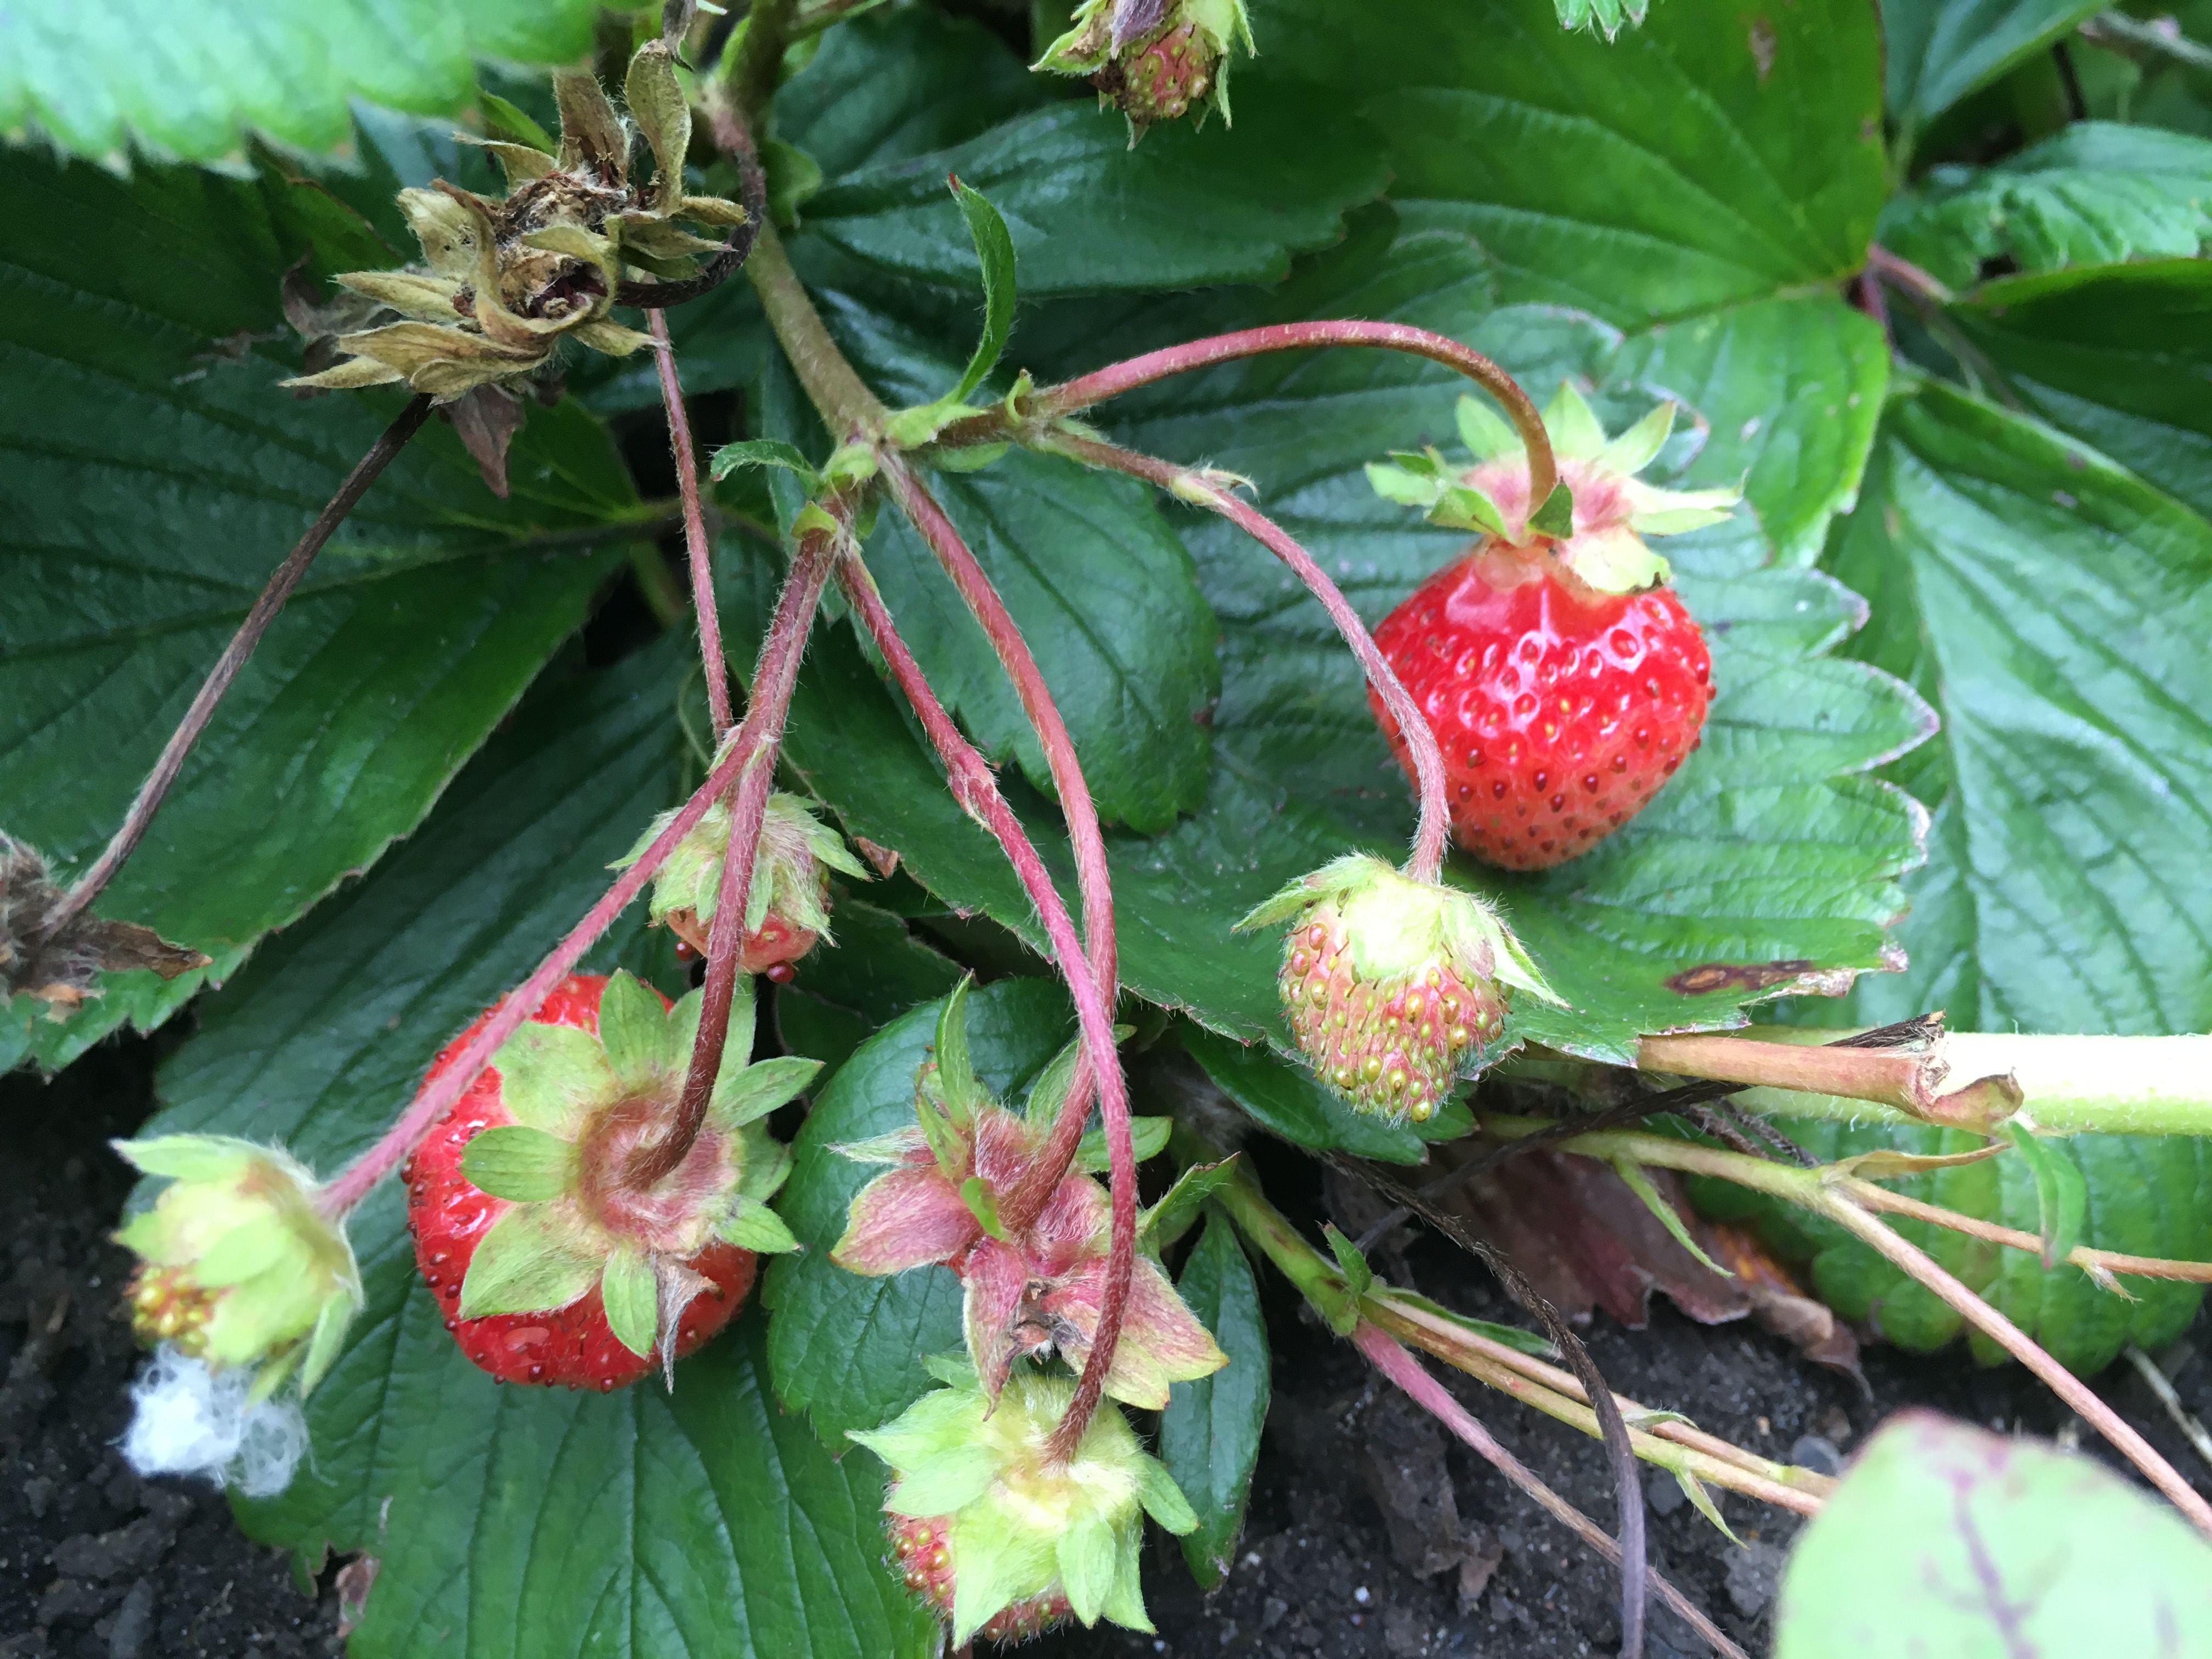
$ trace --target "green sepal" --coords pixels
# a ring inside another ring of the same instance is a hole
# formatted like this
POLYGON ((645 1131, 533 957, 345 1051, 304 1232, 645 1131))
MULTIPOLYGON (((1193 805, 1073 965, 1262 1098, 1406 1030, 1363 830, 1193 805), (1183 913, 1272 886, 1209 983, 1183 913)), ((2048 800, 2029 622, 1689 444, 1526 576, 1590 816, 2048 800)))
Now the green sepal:
POLYGON ((1730 1542, 1740 1548, 1747 1547, 1743 1540, 1729 1526, 1706 1488, 1698 1477, 1686 1470, 1677 1470, 1676 1478, 1682 1492, 1701 1515, 1730 1542))
POLYGON ((1366 1295, 1374 1283, 1371 1268, 1355 1244, 1331 1223, 1324 1223, 1324 1236, 1341 1272, 1350 1294, 1355 1300, 1366 1295))
POLYGON ((1556 483, 1543 503, 1528 520, 1528 531, 1556 538, 1566 538, 1574 533, 1572 495, 1565 482, 1556 483))
POLYGON ((926 1065, 916 1084, 916 1115, 923 1136, 931 1151, 940 1174, 949 1180, 960 1180, 969 1163, 969 1149, 963 1133, 950 1121, 943 1104, 943 1095, 933 1066, 926 1065))
POLYGON ((1002 441, 945 447, 933 453, 933 461, 942 471, 958 473, 979 471, 1003 459, 1012 449, 1011 441, 1002 441))
POLYGON ((1139 1500, 1155 1522, 1171 1534, 1181 1537, 1196 1529, 1198 1516, 1164 1464, 1147 1455, 1139 1464, 1139 1500))
POLYGON ((1130 1629, 1151 1634, 1155 1629, 1143 1602, 1140 1581, 1141 1522, 1138 1522, 1122 1534, 1124 1542, 1116 1557, 1117 1570, 1114 1587, 1103 1607, 1103 1614, 1108 1620, 1130 1629))
POLYGON ((539 1206, 517 1206, 498 1218, 478 1243, 465 1277, 457 1313, 463 1320, 506 1314, 550 1311, 567 1307, 588 1292, 600 1278, 602 1261, 574 1249, 560 1235, 539 1206))
POLYGON ((850 1161, 872 1165, 895 1165, 903 1163, 908 1153, 922 1143, 915 1139, 916 1131, 902 1128, 859 1141, 832 1143, 829 1150, 850 1161))
POLYGON ((978 1374, 972 1358, 963 1349, 922 1357, 923 1368, 934 1378, 954 1388, 975 1389, 978 1384, 978 1374))
POLYGON ((1455 409, 1455 422, 1461 440, 1479 463, 1521 453, 1524 447, 1519 434, 1510 422, 1484 402, 1470 395, 1461 396, 1455 409))
POLYGON ((205 1244, 190 1271, 200 1285, 211 1289, 232 1286, 289 1264, 285 1258, 296 1254, 304 1258, 308 1252, 279 1213, 266 1211, 247 1214, 205 1244))
POLYGON ((659 1289, 652 1263, 642 1252, 623 1248, 611 1254, 605 1261, 599 1283, 610 1332, 627 1348, 641 1358, 648 1358, 655 1349, 658 1329, 659 1289))
POLYGON ((798 538, 811 533, 826 534, 835 538, 842 533, 838 521, 817 501, 809 501, 794 517, 791 528, 792 536, 798 538))
POLYGON ((755 1122, 736 1132, 742 1165, 735 1190, 736 1195, 766 1202, 779 1191, 789 1176, 794 1162, 791 1147, 774 1139, 762 1124, 755 1122))
POLYGON ((710 461, 709 476, 718 483, 740 466, 759 465, 782 468, 796 474, 809 495, 822 493, 823 479, 802 452, 791 443, 774 439, 751 439, 727 444, 716 450, 710 461))
MULTIPOLYGON (((739 975, 734 984, 726 1033, 710 1102, 732 1086, 746 1069, 754 1042, 757 1011, 752 976, 739 975)), ((685 1076, 696 1039, 704 992, 695 990, 687 994, 671 1011, 666 1024, 667 1060, 666 1074, 678 1080, 685 1076)))
POLYGON ((802 1247, 781 1218, 765 1202, 739 1194, 733 1196, 729 1212, 716 1230, 717 1236, 728 1243, 759 1254, 782 1254, 799 1250, 802 1247))
POLYGON ((578 1027, 532 1021, 520 1027, 495 1054, 491 1065, 501 1073, 502 1105, 518 1123, 557 1135, 574 1133, 590 1111, 618 1099, 623 1087, 598 1037, 578 1027))
POLYGON ((1382 498, 1402 505, 1427 508, 1436 502, 1449 481, 1440 456, 1432 451, 1420 454, 1406 452, 1392 452, 1389 462, 1369 463, 1364 470, 1371 487, 1382 498))
POLYGON ((975 246, 985 298, 985 324, 979 341, 960 380, 943 401, 959 405, 988 376, 1003 352, 1012 329, 1015 303, 1015 250, 1003 217, 987 198, 954 176, 948 180, 975 246))
POLYGON ((958 1191, 963 1201, 986 1234, 1003 1243, 1006 1237, 999 1212, 995 1193, 988 1182, 980 1176, 970 1176, 961 1182, 958 1191))
POLYGON ((246 1408, 249 1411, 270 1400, 301 1368, 304 1349, 300 1344, 295 1345, 271 1358, 257 1370, 246 1397, 246 1408))
POLYGON ((865 483, 877 476, 879 465, 874 445, 866 441, 854 441, 840 445, 825 461, 822 472, 823 484, 832 489, 865 483))
POLYGON ((2038 1200, 2043 1265, 2047 1271, 2063 1261, 2080 1243, 2086 1217, 2087 1184, 2079 1165, 2063 1151, 2037 1137, 2031 1127, 2015 1118, 2004 1123, 2003 1130, 2028 1165, 2034 1180, 2038 1200))
MULTIPOLYGON (((1057 1117, 1073 1080, 1076 1066, 1082 1050, 1082 1039, 1079 1036, 1059 1051, 1036 1079, 1026 1099, 1024 1114, 1026 1121, 1033 1126, 1047 1126, 1057 1117)), ((1112 1039, 1117 1046, 1134 1032, 1133 1025, 1117 1024, 1112 1028, 1112 1039)))
POLYGON ((179 1134, 132 1140, 112 1139, 111 1148, 143 1173, 181 1180, 208 1181, 222 1179, 240 1170, 251 1158, 267 1155, 270 1149, 238 1139, 212 1135, 179 1134))
POLYGON ((577 1147, 544 1131, 518 1124, 488 1128, 471 1139, 464 1151, 459 1170, 465 1179, 485 1193, 525 1204, 557 1198, 569 1190, 578 1170, 577 1147))
POLYGON ((1207 1198, 1237 1175, 1239 1153, 1210 1164, 1196 1164, 1184 1170, 1164 1195, 1139 1215, 1137 1235, 1138 1249, 1156 1255, 1178 1240, 1196 1220, 1207 1198))
POLYGON ((1557 393, 1542 414, 1543 422, 1554 453, 1561 459, 1592 460, 1602 453, 1607 441, 1603 428, 1586 400, 1571 381, 1563 380, 1557 393))
POLYGON ((1670 400, 1657 404, 1635 424, 1607 442, 1597 459, 1602 467, 1626 475, 1636 475, 1657 457, 1671 434, 1677 405, 1670 400))
POLYGON ((496 94, 479 90, 477 102, 486 132, 490 137, 521 144, 550 155, 557 154, 558 142, 526 112, 496 94))
POLYGON ((935 1516, 952 1513, 986 1492, 995 1475, 995 1462, 988 1451, 981 1446, 969 1445, 947 1449, 901 1469, 898 1496, 902 1512, 921 1516, 935 1516))
MULTIPOLYGON (((1133 1149, 1136 1162, 1141 1164, 1164 1149, 1173 1127, 1173 1120, 1166 1117, 1142 1116, 1131 1120, 1133 1149)), ((1074 1161, 1075 1167, 1089 1174, 1104 1173, 1110 1169, 1110 1157, 1103 1126, 1088 1131, 1079 1140, 1074 1161)))
POLYGON ((1058 1536, 1055 1551, 1060 1581, 1076 1617, 1087 1627, 1096 1625, 1119 1577, 1120 1541, 1115 1527, 1105 1516, 1094 1513, 1079 1516, 1058 1536))
POLYGON ((967 1039, 967 997, 973 985, 973 975, 966 975, 947 997, 937 1020, 934 1049, 937 1081, 951 1124, 963 1130, 970 1127, 978 1111, 988 1100, 974 1070, 967 1039))
POLYGON ((314 1328, 302 1351, 303 1358, 300 1375, 300 1393, 304 1399, 325 1376, 343 1350, 344 1335, 360 1304, 353 1296, 341 1292, 326 1298, 319 1312, 314 1328))
POLYGON ((708 1110, 714 1123, 726 1129, 736 1129, 764 1116, 801 1094, 821 1070, 823 1062, 798 1056, 780 1056, 723 1073, 714 1091, 708 1110))
POLYGON ((1692 1237, 1677 1210, 1657 1189, 1643 1168, 1630 1158, 1621 1158, 1612 1160, 1616 1173, 1672 1237, 1702 1265, 1723 1278, 1735 1278, 1735 1273, 1714 1261, 1692 1237))
POLYGON ((672 1052, 669 1010, 659 994, 634 975, 620 969, 611 976, 603 991, 598 1014, 599 1040, 613 1071, 624 1090, 639 1091, 666 1079, 688 1063, 688 1055, 672 1052))
POLYGON ((1427 514, 1428 521, 1441 527, 1471 531, 1485 534, 1504 535, 1507 529, 1503 514, 1486 494, 1471 485, 1455 483, 1445 486, 1427 514))

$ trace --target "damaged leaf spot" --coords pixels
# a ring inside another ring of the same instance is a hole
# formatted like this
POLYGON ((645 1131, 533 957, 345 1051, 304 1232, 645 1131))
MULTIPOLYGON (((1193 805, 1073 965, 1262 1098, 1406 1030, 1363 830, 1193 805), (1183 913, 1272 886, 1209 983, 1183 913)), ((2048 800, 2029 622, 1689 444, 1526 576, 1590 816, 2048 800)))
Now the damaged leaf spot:
POLYGON ((1762 990, 1814 971, 1819 964, 1810 959, 1791 958, 1754 963, 1704 963, 1669 976, 1664 982, 1668 988, 1681 995, 1701 995, 1724 989, 1762 990))

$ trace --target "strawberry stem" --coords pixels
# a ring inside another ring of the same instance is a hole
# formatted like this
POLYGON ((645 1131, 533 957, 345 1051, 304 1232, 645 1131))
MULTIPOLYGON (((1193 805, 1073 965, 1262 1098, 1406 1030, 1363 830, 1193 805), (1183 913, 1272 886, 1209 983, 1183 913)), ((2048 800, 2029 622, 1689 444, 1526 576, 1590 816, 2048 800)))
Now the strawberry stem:
MULTIPOLYGON (((1558 480, 1557 464, 1540 412, 1517 382, 1488 357, 1441 335, 1406 325, 1345 319, 1275 325, 1199 339, 1142 355, 1037 392, 1025 405, 1023 415, 1051 422, 1100 402, 1177 374, 1273 351, 1332 346, 1363 346, 1408 353, 1442 363, 1478 383, 1502 406, 1522 441, 1530 464, 1530 503, 1544 502, 1558 480)), ((969 438, 963 428, 953 428, 945 436, 954 442, 969 438)))
POLYGON ((97 860, 75 884, 49 920, 43 937, 54 937, 95 899, 140 842, 214 712, 324 545, 389 463, 426 422, 434 405, 428 394, 414 396, 346 477, 325 508, 271 576, 215 665, 143 782, 124 819, 97 860))
POLYGON ((1069 912, 1026 830, 1003 799, 989 767, 959 731, 930 686, 884 605, 872 576, 857 558, 841 562, 837 575, 852 611, 883 656, 945 766, 954 798, 997 839, 1043 922, 1057 966, 1073 994, 1084 1054, 1097 1081, 1110 1161, 1111 1221, 1109 1258, 1099 1321, 1073 1400, 1048 1447, 1054 1457, 1065 1461, 1079 1443, 1101 1398, 1120 1334, 1133 1268, 1136 1213, 1136 1173, 1126 1083, 1115 1047, 1109 1006, 1086 960, 1069 912))
MULTIPOLYGON (((754 755, 750 745, 734 742, 726 747, 704 781, 639 858, 618 878, 521 985, 505 997, 475 1038, 434 1084, 425 1089, 375 1144, 322 1189, 318 1201, 326 1214, 343 1216, 408 1155, 416 1141, 447 1114, 505 1042, 540 1006, 599 936, 645 887, 676 847, 745 769, 754 755)), ((770 647, 791 656, 793 673, 823 584, 818 569, 833 561, 836 550, 825 535, 802 538, 757 671, 756 687, 773 685, 783 672, 781 661, 769 659, 770 647), (803 620, 795 614, 804 602, 807 614, 803 620)))
POLYGON ((657 308, 647 312, 648 328, 655 344, 655 359, 678 485, 690 579, 708 704, 714 737, 718 742, 730 731, 733 716, 714 590, 710 547, 704 523, 694 446, 665 312, 657 308))
MULTIPOLYGON (((1115 932, 1110 881, 1100 823, 1073 743, 1030 648, 996 588, 941 507, 893 450, 881 453, 882 474, 893 499, 929 544, 993 646, 1042 749, 1067 824, 1075 860, 1089 969, 1109 1007, 1116 989, 1115 932)), ((1042 1212, 1073 1159, 1088 1116, 1094 1082, 1087 1060, 1080 1060, 1050 1134, 1013 1191, 1001 1199, 1000 1214, 1008 1228, 1023 1230, 1042 1212)))
POLYGON ((1449 812, 1443 763, 1434 732, 1340 589, 1294 537, 1206 473, 1090 438, 1058 431, 1040 441, 1039 447, 1091 465, 1118 471, 1147 480, 1182 500, 1218 513, 1261 542, 1296 574, 1324 607, 1396 723, 1413 757, 1419 799, 1419 823, 1406 873, 1414 879, 1432 883, 1439 878, 1449 832, 1449 812))
POLYGON ((1640 1038, 1636 1062, 1640 1069, 1872 1102, 1894 1109, 1918 1121, 1980 1131, 1990 1128, 2021 1107, 2022 1091, 2009 1074, 1982 1075, 1948 1092, 1940 1091, 1950 1072, 1940 1046, 1916 1048, 1854 1047, 1845 1042, 1794 1043, 1710 1033, 1640 1038))
MULTIPOLYGON (((1546 1510, 1611 1563, 1620 1564, 1621 1547, 1591 1520, 1556 1493, 1503 1447, 1415 1358, 1379 1327, 1363 1320, 1354 1330, 1352 1342, 1378 1370, 1546 1510)), ((1656 1571, 1646 1576, 1661 1599, 1691 1625, 1717 1654, 1748 1659, 1696 1606, 1656 1571)), ((1625 1656, 1641 1650, 1642 1633, 1639 1628, 1625 1632, 1621 1651, 1625 1656)))

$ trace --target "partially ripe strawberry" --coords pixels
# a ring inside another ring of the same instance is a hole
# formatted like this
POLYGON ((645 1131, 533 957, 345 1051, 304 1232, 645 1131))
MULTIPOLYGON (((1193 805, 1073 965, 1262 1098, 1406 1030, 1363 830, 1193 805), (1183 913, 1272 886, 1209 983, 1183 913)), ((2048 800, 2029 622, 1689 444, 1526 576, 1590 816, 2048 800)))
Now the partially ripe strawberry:
POLYGON ((1358 1109, 1398 1121, 1425 1121, 1439 1109, 1458 1077, 1480 1067, 1485 1051, 1503 1032, 1507 987, 1558 1000, 1512 933, 1482 900, 1461 890, 1413 879, 1370 855, 1351 854, 1289 884, 1239 921, 1240 930, 1289 921, 1279 983, 1287 1022, 1316 1076, 1358 1109))
MULTIPOLYGON (((1725 520, 1737 491, 1662 491, 1632 477, 1657 454, 1672 422, 1671 404, 1611 441, 1573 388, 1565 386, 1545 416, 1572 506, 1570 522, 1563 501, 1529 503, 1527 457, 1511 431, 1470 400, 1462 400, 1460 424, 1478 465, 1453 475, 1435 452, 1369 467, 1370 480, 1386 497, 1426 507, 1431 522, 1487 532, 1466 557, 1437 573, 1392 611, 1376 632, 1376 643, 1429 722, 1443 755, 1455 838, 1469 852, 1507 869, 1545 868, 1579 854, 1641 810, 1698 744, 1712 694, 1709 653, 1699 629, 1667 583, 1670 571, 1638 534, 1669 534, 1725 520)), ((1398 725, 1370 690, 1370 704, 1409 776, 1415 769, 1398 725)))
MULTIPOLYGON (((739 957, 739 970, 784 982, 793 977, 790 966, 830 935, 828 874, 831 869, 863 880, 870 871, 846 848, 841 836, 815 818, 810 804, 799 796, 779 793, 769 798, 750 884, 739 957)), ((653 921, 669 926, 690 951, 703 957, 708 949, 731 831, 731 809, 719 799, 677 844, 653 878, 649 909, 653 921)), ((672 811, 657 817, 615 869, 635 862, 674 815, 672 811)))
POLYGON ((923 1362, 946 1386, 925 1395, 882 1430, 849 1436, 882 1457, 894 1473, 884 1504, 892 1552, 911 1589, 951 1621, 956 1647, 979 1633, 1006 1640, 1034 1634, 1072 1613, 1087 1626, 1103 1617, 1130 1629, 1151 1632, 1138 1578, 1145 1515, 1175 1534, 1191 1532, 1197 1518, 1166 1468, 1142 1449, 1120 1408, 1105 1402, 1095 1412, 1071 1458, 1053 1457, 1048 1443, 1076 1391, 1073 1379, 1016 1370, 994 1403, 963 1361, 939 1358, 923 1362))
MULTIPOLYGON (((631 975, 570 976, 507 1042, 403 1169, 418 1264, 461 1348, 475 1364, 500 1380, 613 1389, 698 1347, 733 1316, 754 1279, 756 1252, 794 1249, 794 1240, 766 1202, 788 1173, 789 1156, 757 1121, 801 1091, 819 1066, 812 1060, 781 1058, 748 1066, 754 1015, 744 979, 706 1125, 675 1171, 650 1185, 631 1175, 632 1160, 664 1134, 677 1104, 697 1023, 699 993, 674 1006, 631 975)), ((423 1086, 438 1079, 493 1012, 488 1010, 437 1057, 423 1086)))
POLYGON ((1195 106, 1229 116, 1226 82, 1231 52, 1239 43, 1249 53, 1254 46, 1243 0, 1084 0, 1073 16, 1073 27, 1050 46, 1035 67, 1044 71, 1088 76, 1103 100, 1121 108, 1129 121, 1133 145, 1152 121, 1180 118, 1195 106))

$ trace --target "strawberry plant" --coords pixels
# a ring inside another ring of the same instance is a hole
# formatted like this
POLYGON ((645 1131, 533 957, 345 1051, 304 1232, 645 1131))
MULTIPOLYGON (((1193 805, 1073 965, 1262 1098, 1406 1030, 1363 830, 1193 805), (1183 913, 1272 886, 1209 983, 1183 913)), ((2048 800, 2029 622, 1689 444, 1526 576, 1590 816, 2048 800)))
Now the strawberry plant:
MULTIPOLYGON (((451 9, 434 20, 280 3, 260 29, 185 7, 144 52, 106 5, 32 0, 0 80, 8 572, 0 644, 0 1066, 60 1069, 115 1032, 189 1019, 129 1160, 149 1178, 119 1229, 149 1364, 128 1456, 226 1485, 252 1537, 375 1559, 355 1652, 923 1655, 1102 1622, 1144 1632, 1149 1528, 1210 1588, 1234 1562, 1270 1394, 1262 1293, 1293 1295, 1394 1387, 1620 1569, 1621 1652, 1661 1599, 1722 1654, 1743 1648, 1646 1560, 1640 1462, 1663 1468, 1724 1531, 1713 1488, 1819 1518, 1784 1583, 1776 1650, 1808 1656, 2018 1631, 2035 1588, 2002 1579, 1838 1636, 1906 1544, 1971 1579, 1989 1539, 2094 1527, 2144 1539, 2130 1595, 2178 1608, 2116 1655, 2196 1627, 2210 1504, 2082 1379, 2181 1333, 2212 1278, 2212 556, 2205 48, 2122 11, 1826 0, 1756 10, 1527 0, 1088 0, 963 16, 921 0, 451 9), (2166 1511, 2039 1451, 1993 1493, 1990 1449, 1925 1420, 1888 1430, 1840 1484, 1618 1397, 1533 1277, 1528 1233, 1471 1231, 1452 1194, 1540 1148, 1591 1169, 1711 1273, 1710 1219, 1873 1337, 2031 1370, 2154 1487, 2166 1511), (1485 1325, 1376 1274, 1364 1242, 1284 1213, 1249 1152, 1296 1146, 1481 1257, 1528 1322, 1485 1325), (1618 1512, 1584 1516, 1504 1449, 1431 1359, 1605 1443, 1618 1512)), ((2053 1585, 2039 1640, 2104 1626, 2081 1573, 2053 1585)))

